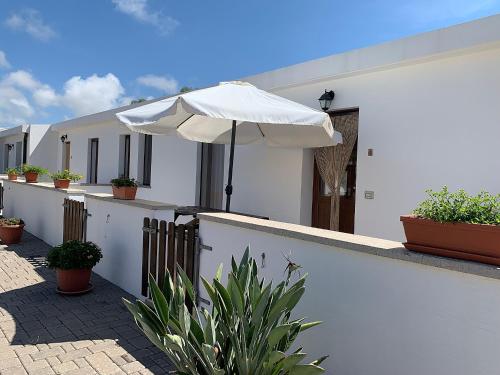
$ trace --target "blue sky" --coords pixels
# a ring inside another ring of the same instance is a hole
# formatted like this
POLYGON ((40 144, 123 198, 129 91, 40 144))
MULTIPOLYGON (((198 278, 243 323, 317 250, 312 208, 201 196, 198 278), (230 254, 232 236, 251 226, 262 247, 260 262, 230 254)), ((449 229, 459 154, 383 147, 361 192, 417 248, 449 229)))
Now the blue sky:
POLYGON ((362 47, 494 14, 500 11, 500 0, 360 0, 356 1, 324 0, 184 1, 162 0, 18 0, 14 1, 0 0, 0 126, 9 127, 21 123, 51 123, 129 103, 131 99, 152 97, 173 94, 182 86, 200 87, 348 50, 362 47))

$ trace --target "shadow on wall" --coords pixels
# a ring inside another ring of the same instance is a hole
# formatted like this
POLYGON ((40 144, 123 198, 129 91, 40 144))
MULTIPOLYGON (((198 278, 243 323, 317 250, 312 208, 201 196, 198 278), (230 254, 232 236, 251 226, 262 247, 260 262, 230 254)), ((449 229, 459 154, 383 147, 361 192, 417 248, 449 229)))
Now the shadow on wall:
MULTIPOLYGON (((95 287, 94 291, 82 296, 63 296, 56 293, 55 272, 45 266, 45 258, 50 246, 25 231, 22 244, 0 248, 0 291, 0 340, 7 340, 12 345, 31 345, 70 342, 85 340, 115 340, 128 354, 121 355, 123 364, 134 360, 131 356, 155 373, 163 374, 172 368, 165 355, 153 346, 137 328, 131 316, 121 301, 122 296, 133 301, 135 298, 93 272, 92 281, 95 287)), ((89 350, 88 355, 92 354, 89 350)))

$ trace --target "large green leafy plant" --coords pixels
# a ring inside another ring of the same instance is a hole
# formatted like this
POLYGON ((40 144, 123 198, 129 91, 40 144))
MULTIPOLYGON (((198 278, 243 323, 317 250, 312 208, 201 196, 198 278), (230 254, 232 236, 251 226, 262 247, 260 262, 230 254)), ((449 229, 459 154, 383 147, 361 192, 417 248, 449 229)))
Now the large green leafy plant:
POLYGON ((97 245, 91 242, 83 242, 75 240, 71 240, 52 248, 47 255, 48 268, 55 268, 67 270, 70 269, 89 269, 95 266, 99 262, 102 257, 102 251, 97 245))
POLYGON ((459 190, 455 192, 450 192, 446 186, 439 191, 427 190, 428 198, 419 204, 413 213, 419 217, 430 219, 439 222, 462 222, 478 224, 483 224, 500 225, 500 194, 493 195, 483 191, 474 196, 467 193, 463 190, 459 190))
POLYGON ((221 266, 212 282, 202 279, 212 305, 211 313, 206 309, 189 309, 195 304, 196 298, 194 288, 185 273, 179 268, 175 285, 168 272, 161 290, 150 275, 149 286, 153 302, 151 306, 139 300, 134 304, 124 299, 125 304, 134 317, 139 327, 152 343, 165 352, 176 368, 178 374, 193 374, 285 375, 319 374, 325 371, 319 365, 326 357, 307 364, 302 363, 306 355, 301 349, 291 350, 292 346, 300 333, 316 325, 320 322, 304 323, 303 319, 292 319, 290 314, 303 295, 306 276, 291 284, 292 267, 286 279, 273 288, 272 282, 266 283, 264 279, 259 279, 255 260, 249 257, 248 248, 238 266, 232 258, 232 269, 229 273, 226 287, 221 284, 221 266))

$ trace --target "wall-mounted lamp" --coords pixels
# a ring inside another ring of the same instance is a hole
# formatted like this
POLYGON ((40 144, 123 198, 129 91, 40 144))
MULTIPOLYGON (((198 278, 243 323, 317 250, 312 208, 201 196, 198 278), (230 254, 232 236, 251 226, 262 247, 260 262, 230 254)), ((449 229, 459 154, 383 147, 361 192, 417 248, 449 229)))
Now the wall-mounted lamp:
POLYGON ((14 144, 6 144, 6 145, 8 149, 8 151, 10 151, 14 148, 14 144))
POLYGON ((68 136, 66 133, 64 136, 63 134, 60 138, 61 142, 63 143, 67 140, 68 136))
POLYGON ((330 90, 330 91, 325 90, 325 91, 318 100, 319 100, 321 108, 324 111, 328 111, 328 110, 330 107, 335 95, 334 91, 330 90))

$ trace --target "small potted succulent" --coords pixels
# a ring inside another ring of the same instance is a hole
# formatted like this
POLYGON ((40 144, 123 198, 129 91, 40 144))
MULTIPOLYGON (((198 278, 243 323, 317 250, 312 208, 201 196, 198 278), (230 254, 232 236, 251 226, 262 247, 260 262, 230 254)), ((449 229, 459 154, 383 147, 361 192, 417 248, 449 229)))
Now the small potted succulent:
POLYGON ((122 177, 111 180, 112 185, 113 197, 117 199, 128 200, 134 200, 136 195, 137 189, 137 185, 135 179, 126 177, 122 177))
POLYGON ((37 166, 26 164, 22 166, 22 171, 25 177, 27 183, 36 183, 38 179, 38 177, 44 175, 48 173, 48 170, 44 168, 37 166))
POLYGON ((73 173, 66 169, 66 170, 50 174, 50 176, 52 179, 54 183, 54 187, 60 189, 68 189, 71 181, 76 182, 82 179, 83 177, 84 176, 74 173, 73 173))
POLYGON ((90 290, 92 287, 90 283, 91 271, 94 266, 99 262, 102 257, 101 249, 95 244, 91 242, 84 242, 73 240, 51 248, 47 256, 48 267, 56 270, 57 283, 59 292, 70 294, 79 294, 90 290))
POLYGON ((8 180, 15 181, 20 173, 19 169, 17 168, 7 168, 5 172, 8 176, 8 180))
POLYGON ((419 204, 412 214, 399 217, 402 222, 407 240, 403 245, 410 250, 442 256, 493 264, 500 265, 500 194, 493 195, 483 191, 476 195, 469 195, 463 189, 451 193, 446 186, 440 191, 427 190, 428 198, 419 204))
POLYGON ((0 217, 0 238, 3 243, 7 245, 11 244, 15 244, 20 242, 23 233, 24 223, 22 219, 16 218, 8 218, 0 217))

